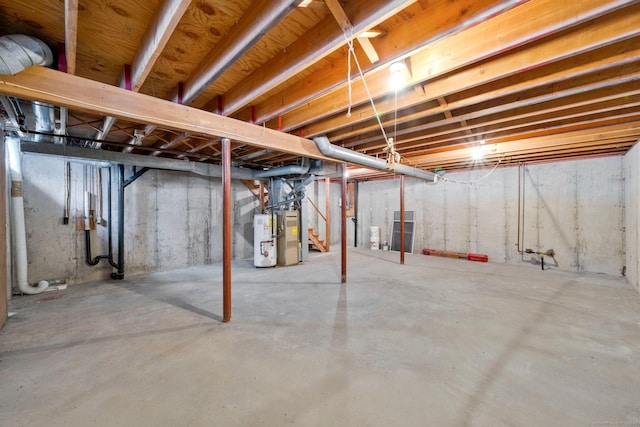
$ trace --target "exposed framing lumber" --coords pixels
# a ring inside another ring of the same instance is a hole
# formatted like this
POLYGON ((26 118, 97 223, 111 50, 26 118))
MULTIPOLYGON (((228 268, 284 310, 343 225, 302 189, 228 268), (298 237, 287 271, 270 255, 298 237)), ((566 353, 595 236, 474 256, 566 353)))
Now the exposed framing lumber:
POLYGON ((164 0, 160 8, 158 8, 155 15, 131 64, 131 74, 132 90, 138 92, 143 85, 152 69, 165 47, 174 31, 191 3, 191 0, 164 0))
MULTIPOLYGON (((184 84, 183 103, 189 104, 242 55, 245 51, 249 49, 271 29, 285 16, 299 4, 301 0, 261 0, 253 2, 241 19, 232 28, 212 54, 207 56, 198 66, 184 84)), ((177 90, 174 90, 173 100, 177 101, 177 90)))
MULTIPOLYGON (((485 63, 481 70, 468 70, 450 75, 446 78, 428 82, 430 93, 446 92, 448 95, 456 86, 460 92, 455 93, 456 99, 448 101, 448 108, 457 109, 489 101, 510 93, 528 90, 576 79, 592 73, 603 72, 612 68, 635 62, 640 62, 640 39, 634 38, 602 48, 597 51, 589 51, 580 55, 588 55, 589 59, 576 65, 571 57, 564 60, 504 77, 495 74, 491 70, 508 69, 508 64, 521 64, 517 68, 524 65, 529 57, 537 57, 542 62, 532 62, 533 67, 545 63, 545 58, 537 56, 535 51, 551 52, 553 47, 546 43, 529 49, 525 52, 517 52, 485 63)), ((357 126, 352 123, 344 127, 345 120, 342 116, 323 121, 322 125, 333 131, 332 136, 333 141, 342 141, 354 135, 377 130, 379 126, 370 119, 370 113, 366 111, 366 107, 358 107, 352 110, 352 115, 361 117, 357 126)), ((445 113, 440 105, 433 105, 416 113, 404 114, 399 120, 399 124, 419 119, 432 114, 445 113)), ((404 93, 398 102, 400 109, 409 108, 426 101, 422 98, 413 98, 411 93, 404 93)), ((379 111, 389 113, 394 107, 391 101, 383 100, 377 104, 379 111)), ((310 125, 310 135, 314 134, 314 125, 310 125)), ((392 121, 385 119, 383 125, 388 126, 392 121)))
MULTIPOLYGON (((428 6, 423 8, 421 13, 412 17, 410 25, 397 27, 376 41, 376 49, 381 59, 377 66, 384 68, 386 74, 386 64, 400 56, 407 56, 417 48, 437 40, 449 34, 458 32, 477 24, 489 16, 502 12, 522 2, 523 1, 469 0, 435 0, 428 3, 428 6), (420 27, 421 31, 416 33, 415 29, 420 27)), ((255 105, 256 119, 260 124, 290 111, 347 83, 346 73, 348 57, 346 53, 339 62, 335 62, 333 67, 326 67, 316 72, 309 78, 299 82, 255 105)), ((290 129, 298 126, 291 123, 290 129)), ((365 66, 365 72, 371 70, 365 66)), ((341 100, 347 100, 346 96, 341 100)))
MULTIPOLYGON (((224 115, 231 115, 249 104, 252 100, 270 90, 326 56, 337 49, 345 43, 343 32, 335 26, 334 17, 328 17, 311 29, 309 37, 302 37, 290 46, 282 54, 278 55, 239 84, 225 94, 224 115)), ((352 17, 353 30, 356 34, 371 28, 413 3, 416 0, 370 0, 365 3, 359 2, 349 2, 345 11, 352 17)), ((259 118, 255 118, 258 122, 262 122, 259 118)), ((207 106, 205 109, 214 109, 207 106)))
POLYGON ((331 160, 321 154, 313 141, 248 123, 127 90, 41 67, 31 67, 13 76, 0 76, 0 93, 26 100, 38 100, 67 108, 95 114, 110 115, 119 118, 146 123, 160 127, 210 136, 226 137, 250 145, 316 159, 331 160))
POLYGON ((64 0, 65 18, 65 50, 67 70, 68 74, 75 74, 77 59, 77 43, 78 21, 78 0, 64 0))
MULTIPOLYGON (((507 76, 632 37, 637 36, 637 27, 640 16, 640 4, 636 3, 619 11, 622 6, 634 2, 630 1, 609 2, 604 4, 598 0, 590 0, 568 4, 566 8, 557 8, 553 0, 533 0, 465 31, 435 42, 410 56, 413 71, 411 85, 430 80, 425 89, 428 99, 414 99, 414 104, 456 92, 462 88, 445 79, 433 81, 435 77, 458 70, 469 64, 512 50, 528 40, 536 40, 593 19, 586 32, 569 32, 566 36, 549 39, 544 49, 537 45, 527 50, 525 54, 512 59, 520 59, 521 62, 500 62, 502 68, 476 67, 466 71, 477 76, 469 81, 475 84, 465 83, 463 87, 470 87, 499 78, 507 76), (540 17, 534 23, 530 16, 540 17), (605 15, 607 11, 612 13, 600 18, 593 18, 605 15)), ((328 118, 345 110, 345 100, 348 94, 345 85, 321 97, 283 115, 283 130, 288 131, 304 125, 306 134, 311 136, 337 128, 336 123, 330 126, 324 121, 316 121, 320 117, 328 118), (309 126, 312 118, 316 122, 309 126)), ((366 75, 370 91, 375 98, 388 94, 388 70, 379 68, 366 75)), ((374 117, 369 106, 364 106, 363 111, 352 111, 351 119, 343 118, 341 127, 374 117)), ((368 95, 361 84, 354 84, 352 92, 353 104, 363 104, 368 101, 368 95)), ((409 107, 403 101, 397 108, 409 107)))
MULTIPOLYGON (((130 69, 126 66, 120 81, 120 87, 124 87, 127 83, 131 85, 131 90, 138 93, 152 69, 165 47, 171 36, 190 4, 192 0, 165 0, 157 10, 151 24, 146 32, 141 45, 134 57, 130 69)), ((97 139, 106 139, 113 124, 115 124, 115 118, 107 116, 103 120, 101 130, 98 134, 97 139)), ((147 133, 148 126, 144 132, 145 136, 147 133)), ((132 139, 130 143, 135 142, 132 139)))
MULTIPOLYGON (((578 148, 587 147, 590 142, 597 145, 606 141, 620 143, 625 141, 636 140, 640 137, 640 123, 633 124, 615 125, 592 129, 569 132, 558 135, 550 135, 491 144, 487 144, 485 158, 525 151, 547 151, 559 147, 574 145, 578 148)), ((424 162, 437 163, 449 160, 459 160, 463 158, 470 158, 469 151, 469 146, 436 153, 407 157, 407 163, 419 165, 424 162)))
MULTIPOLYGON (((343 31, 347 34, 353 29, 352 24, 338 0, 325 0, 326 5, 336 20, 343 31)), ((380 60, 379 56, 371 42, 370 38, 366 37, 357 37, 358 42, 366 54, 370 62, 373 64, 380 60)))
MULTIPOLYGON (((640 72, 631 72, 638 69, 636 64, 627 65, 628 70, 612 69, 613 76, 608 79, 571 87, 576 82, 568 81, 567 88, 557 85, 551 85, 534 93, 527 97, 527 93, 515 93, 505 98, 500 105, 475 105, 459 111, 455 117, 436 120, 428 116, 422 121, 415 121, 411 123, 411 127, 398 129, 396 146, 409 147, 408 143, 414 140, 424 138, 425 134, 429 137, 434 137, 462 130, 469 130, 478 126, 484 127, 495 124, 514 120, 520 118, 525 119, 545 113, 559 112, 584 105, 591 105, 609 100, 620 99, 624 102, 633 102, 626 97, 636 96, 640 92, 637 88, 640 80, 640 72), (467 123, 461 127, 457 126, 441 129, 449 125, 459 125, 463 120, 467 123)), ((369 134, 354 140, 343 141, 344 147, 370 150, 384 148, 385 144, 378 132, 374 131, 369 134)), ((601 77, 606 78, 606 74, 601 77)))
MULTIPOLYGON (((640 90, 637 85, 640 80, 640 73, 636 78, 627 83, 610 87, 605 86, 594 90, 586 90, 570 94, 573 96, 551 95, 534 103, 520 102, 470 112, 461 116, 467 120, 467 125, 456 128, 437 131, 435 130, 442 125, 455 124, 461 119, 447 119, 413 127, 407 131, 398 131, 398 135, 403 136, 396 141, 396 149, 405 149, 417 147, 423 144, 414 142, 430 138, 435 142, 436 137, 449 135, 452 131, 468 130, 479 126, 483 127, 511 122, 520 119, 525 120, 529 123, 543 123, 552 117, 556 119, 562 117, 567 110, 576 109, 582 113, 595 110, 599 111, 597 104, 612 101, 613 108, 619 108, 623 105, 636 104, 640 98, 640 90), (541 115, 545 117, 538 120, 541 115), (579 107, 585 107, 581 111, 579 107)), ((376 137, 374 142, 355 146, 356 148, 376 151, 384 149, 384 143, 376 137)), ((439 138, 442 143, 445 138, 439 138)))

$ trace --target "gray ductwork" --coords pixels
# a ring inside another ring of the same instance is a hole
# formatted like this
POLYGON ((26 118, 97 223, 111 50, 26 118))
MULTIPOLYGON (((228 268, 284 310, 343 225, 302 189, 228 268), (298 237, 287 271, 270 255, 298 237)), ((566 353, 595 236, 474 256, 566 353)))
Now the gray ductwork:
MULTIPOLYGON (((55 107, 51 105, 36 101, 32 102, 32 108, 35 120, 35 128, 36 132, 51 133, 54 131, 55 114, 55 107)), ((33 138, 37 142, 41 142, 44 138, 44 136, 36 133, 33 138)))
POLYGON ((42 41, 34 37, 18 34, 16 35, 7 35, 0 37, 0 75, 14 75, 25 69, 35 65, 48 66, 53 62, 53 54, 50 48, 42 41))
POLYGON ((326 136, 318 136, 313 139, 321 153, 326 156, 342 161, 355 164, 374 169, 388 172, 392 172, 433 182, 436 176, 434 173, 428 172, 415 168, 400 164, 396 164, 393 170, 389 169, 385 160, 380 159, 345 148, 333 145, 326 136))
POLYGON ((275 168, 272 168, 267 170, 254 172, 253 175, 254 179, 262 179, 266 178, 283 176, 292 175, 302 175, 306 174, 310 170, 310 166, 308 162, 304 163, 301 165, 293 165, 275 168))

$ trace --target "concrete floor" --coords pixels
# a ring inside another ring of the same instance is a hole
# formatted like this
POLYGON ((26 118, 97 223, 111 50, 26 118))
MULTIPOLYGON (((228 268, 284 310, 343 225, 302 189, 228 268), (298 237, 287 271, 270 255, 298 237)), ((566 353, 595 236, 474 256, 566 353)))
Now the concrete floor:
POLYGON ((640 425, 640 296, 620 278, 547 271, 528 265, 517 267, 408 254, 405 267, 398 264, 396 253, 356 249, 349 252, 349 284, 340 287, 339 253, 311 255, 310 262, 294 267, 257 270, 248 262, 234 262, 233 323, 221 325, 221 267, 217 265, 147 275, 122 281, 79 285, 33 297, 14 297, 11 310, 15 312, 0 334, 0 424, 10 426, 212 426, 569 426, 640 425))

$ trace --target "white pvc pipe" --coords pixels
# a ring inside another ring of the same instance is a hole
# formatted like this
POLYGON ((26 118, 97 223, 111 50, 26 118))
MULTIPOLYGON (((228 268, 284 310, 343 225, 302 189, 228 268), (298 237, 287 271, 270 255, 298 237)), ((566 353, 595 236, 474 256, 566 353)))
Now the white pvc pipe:
POLYGON ((27 252, 24 209, 24 205, 22 189, 22 176, 20 150, 19 148, 20 140, 14 137, 7 137, 6 140, 9 153, 9 163, 11 174, 11 211, 13 243, 14 247, 17 287, 23 294, 37 294, 43 292, 50 284, 46 281, 41 281, 35 286, 30 286, 27 279, 27 252))

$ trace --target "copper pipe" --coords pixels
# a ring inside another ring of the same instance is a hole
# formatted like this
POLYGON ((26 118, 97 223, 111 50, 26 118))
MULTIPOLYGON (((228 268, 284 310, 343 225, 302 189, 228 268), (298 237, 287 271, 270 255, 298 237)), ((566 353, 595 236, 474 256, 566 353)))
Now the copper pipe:
POLYGON ((347 208, 346 204, 347 194, 347 184, 346 165, 344 162, 342 165, 342 192, 341 213, 342 231, 341 229, 342 259, 342 268, 341 283, 346 283, 347 279, 347 208))
POLYGON ((404 265, 405 257, 405 215, 404 204, 405 182, 405 175, 400 175, 400 263, 404 265))
POLYGON ((232 208, 231 199, 231 160, 230 139, 224 137, 221 142, 222 144, 222 164, 223 200, 223 322, 229 322, 231 319, 231 259, 232 255, 231 236, 231 212, 232 208))

